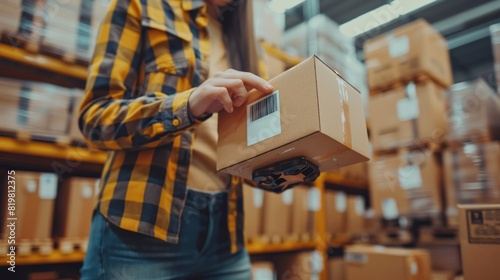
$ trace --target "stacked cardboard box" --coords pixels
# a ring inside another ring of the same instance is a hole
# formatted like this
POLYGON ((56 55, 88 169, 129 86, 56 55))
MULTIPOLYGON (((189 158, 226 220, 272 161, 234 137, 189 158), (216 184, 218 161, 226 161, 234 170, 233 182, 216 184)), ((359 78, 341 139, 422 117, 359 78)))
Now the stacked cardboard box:
POLYGON ((337 240, 351 237, 364 232, 366 228, 365 213, 365 202, 363 197, 356 195, 347 195, 343 192, 329 190, 325 190, 325 206, 326 228, 328 237, 333 240, 337 240))
POLYGON ((269 239, 287 239, 291 238, 303 240, 311 240, 315 230, 316 212, 322 207, 320 194, 317 188, 310 186, 297 186, 280 194, 270 193, 246 184, 243 188, 245 219, 245 234, 247 239, 252 240, 258 239, 262 237, 269 239))
POLYGON ((492 45, 494 57, 494 69, 496 78, 497 88, 497 92, 500 92, 500 24, 497 24, 490 26, 492 45))
POLYGON ((500 99, 496 93, 481 79, 477 79, 476 81, 464 82, 453 85, 447 95, 447 106, 449 127, 448 142, 467 142, 472 141, 477 142, 495 140, 500 140, 500 99))
POLYGON ((96 196, 99 189, 99 180, 92 178, 71 177, 64 180, 59 192, 56 207, 57 205, 57 210, 55 218, 54 236, 61 239, 86 240, 90 231, 90 227, 92 214, 96 201, 96 196))
POLYGON ((395 219, 401 216, 410 217, 437 217, 442 212, 440 163, 435 153, 446 139, 448 127, 447 123, 445 89, 452 84, 451 68, 446 40, 424 20, 417 20, 390 32, 367 41, 364 48, 368 73, 368 83, 371 94, 369 107, 370 121, 370 133, 374 151, 377 156, 370 163, 369 169, 372 204, 376 215, 388 219, 395 219))
POLYGON ((471 280, 495 280, 499 278, 500 272, 500 267, 497 262, 500 258, 500 204, 478 204, 474 205, 461 205, 459 210, 460 222, 460 236, 461 252, 464 275, 464 279, 471 280))
POLYGON ((40 51, 45 54, 71 59, 69 62, 79 62, 84 63, 88 62, 93 52, 100 23, 107 9, 108 0, 83 1, 33 0, 24 1, 20 0, 13 0, 0 3, 0 20, 3 43, 24 47, 36 52, 40 51))
POLYGON ((366 41, 364 47, 368 77, 368 84, 371 92, 386 88, 390 88, 394 83, 402 83, 411 81, 422 76, 427 76, 445 88, 452 84, 452 75, 448 49, 445 39, 428 23, 424 19, 420 19, 396 29, 388 33, 366 41))
MULTIPOLYGON (((0 81, 0 88, 3 94, 0 97, 0 116, 4 120, 0 125, 0 130, 7 132, 29 131, 33 134, 48 135, 67 135, 69 130, 69 126, 77 127, 72 129, 73 136, 80 135, 74 130, 78 128, 76 123, 70 124, 70 108, 79 106, 75 103, 73 96, 83 95, 80 90, 69 89, 47 84, 25 81, 2 78, 0 81)), ((78 122, 74 117, 73 122, 78 122)))
POLYGON ((370 169, 370 185, 372 202, 372 206, 378 216, 389 220, 398 218, 400 216, 410 217, 435 216, 440 214, 442 209, 440 184, 441 180, 440 173, 440 166, 438 162, 438 157, 430 150, 422 149, 424 150, 400 151, 396 154, 390 154, 381 156, 371 162, 370 169))
POLYGON ((457 204, 500 203, 500 164, 500 142, 490 142, 488 143, 466 143, 460 146, 447 148, 444 153, 444 169, 447 210, 446 208, 447 224, 450 226, 458 227, 458 213, 457 204))
MULTIPOLYGON (((16 218, 15 223, 15 239, 17 246, 23 242, 36 242, 50 240, 52 236, 53 214, 58 185, 58 178, 56 174, 18 171, 11 175, 15 178, 15 183, 8 186, 15 186, 15 212, 9 213, 3 210, 3 216, 1 222, 1 239, 7 239, 10 233, 7 225, 13 221, 7 218, 16 218)), ((3 186, 7 186, 7 176, 3 180, 3 186)), ((6 196, 8 191, 4 191, 1 195, 6 196)), ((2 200, 7 202, 7 197, 2 200)))
POLYGON ((429 280, 431 276, 430 258, 428 253, 424 250, 416 250, 392 248, 387 248, 380 246, 351 245, 346 247, 344 260, 345 262, 345 280, 373 279, 400 280, 429 280))

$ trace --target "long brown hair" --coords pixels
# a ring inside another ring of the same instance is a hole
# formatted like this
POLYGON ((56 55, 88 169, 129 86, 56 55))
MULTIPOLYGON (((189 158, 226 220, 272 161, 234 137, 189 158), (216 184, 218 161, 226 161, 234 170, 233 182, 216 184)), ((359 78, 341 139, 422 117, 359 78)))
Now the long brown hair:
POLYGON ((253 19, 253 13, 252 0, 234 0, 234 1, 221 9, 219 15, 219 20, 221 21, 223 30, 224 42, 228 51, 229 60, 231 67, 237 70, 251 72, 255 74, 259 74, 258 61, 258 49, 255 37, 253 19))

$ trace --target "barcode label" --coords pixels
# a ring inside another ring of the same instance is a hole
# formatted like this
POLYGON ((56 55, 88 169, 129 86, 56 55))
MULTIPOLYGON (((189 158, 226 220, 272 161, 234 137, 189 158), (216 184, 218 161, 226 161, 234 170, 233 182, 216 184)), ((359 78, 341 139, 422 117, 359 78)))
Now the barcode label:
POLYGON ((274 92, 248 105, 247 106, 247 145, 250 146, 275 136, 281 133, 281 124, 279 98, 279 89, 274 92))
POLYGON ((367 263, 368 259, 368 257, 366 254, 356 253, 346 253, 344 256, 344 260, 347 262, 363 263, 367 263))
POLYGON ((268 96, 254 104, 250 106, 250 121, 253 122, 266 116, 277 111, 278 111, 278 96, 276 92, 268 96))
POLYGON ((466 213, 467 217, 468 235, 469 243, 474 244, 500 244, 500 209, 475 209, 473 210, 467 210, 466 213))

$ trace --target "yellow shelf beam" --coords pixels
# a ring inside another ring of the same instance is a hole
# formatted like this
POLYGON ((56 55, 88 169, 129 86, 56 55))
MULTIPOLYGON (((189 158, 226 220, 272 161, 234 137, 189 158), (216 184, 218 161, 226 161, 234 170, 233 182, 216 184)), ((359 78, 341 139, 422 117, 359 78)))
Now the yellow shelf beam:
POLYGON ((82 66, 73 64, 67 63, 59 59, 53 58, 38 54, 29 52, 25 50, 10 45, 4 44, 0 44, 0 58, 6 59, 30 66, 67 76, 73 77, 78 79, 85 80, 87 73, 87 68, 82 66))
POLYGON ((299 64, 303 59, 304 58, 294 56, 286 53, 276 46, 270 44, 263 40, 260 41, 261 45, 266 52, 268 54, 286 63, 291 66, 293 66, 299 64))
POLYGON ((6 137, 0 137, 0 153, 9 153, 29 156, 62 159, 99 164, 104 164, 107 156, 105 152, 99 151, 93 151, 86 147, 67 146, 50 143, 31 141, 22 141, 14 138, 6 137))
MULTIPOLYGON (((23 265, 58 264, 83 262, 85 255, 85 253, 81 251, 76 251, 72 253, 68 254, 63 254, 58 250, 54 250, 51 254, 47 255, 42 255, 38 253, 24 256, 16 256, 16 266, 23 265)), ((9 266, 8 260, 6 256, 2 256, 0 259, 0 266, 9 266)))

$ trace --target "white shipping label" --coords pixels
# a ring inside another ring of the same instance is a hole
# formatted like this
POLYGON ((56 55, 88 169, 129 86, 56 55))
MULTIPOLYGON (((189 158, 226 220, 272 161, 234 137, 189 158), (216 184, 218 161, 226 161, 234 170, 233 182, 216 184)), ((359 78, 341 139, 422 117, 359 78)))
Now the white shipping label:
POLYGON ((316 273, 318 273, 322 271, 324 267, 323 268, 324 259, 323 261, 323 256, 320 251, 315 250, 315 251, 311 253, 311 272, 316 273))
POLYGON ((346 253, 344 256, 344 260, 345 262, 356 263, 367 263, 368 261, 368 257, 366 254, 358 253, 346 253))
POLYGON ((293 189, 288 189, 282 193, 282 200, 285 205, 291 205, 293 202, 293 189))
POLYGON ((336 210, 341 213, 343 213, 346 211, 347 207, 347 197, 345 193, 343 192, 338 192, 336 195, 336 210))
POLYGON ((279 95, 279 90, 278 90, 248 105, 247 106, 247 146, 250 146, 280 134, 281 132, 280 106, 279 95))
POLYGON ((412 262, 410 265, 410 271, 413 276, 416 276, 418 273, 418 264, 416 262, 412 262))
POLYGON ((39 190, 39 197, 42 199, 55 199, 57 194, 57 186, 58 180, 56 175, 51 173, 44 173, 40 175, 39 190))
POLYGON ((364 214, 365 207, 364 198, 360 196, 356 198, 355 204, 356 214, 359 216, 363 216, 364 214))
POLYGON ((406 121, 410 120, 417 119, 419 115, 419 110, 418 99, 414 98, 406 98, 398 101, 397 106, 397 111, 398 117, 400 121, 406 121))
POLYGON ((263 190, 261 189, 254 188, 253 191, 253 203, 256 208, 261 208, 263 204, 264 194, 263 190))
POLYGON ((92 192, 93 194, 92 187, 89 185, 84 185, 81 190, 81 194, 84 199, 88 199, 92 197, 92 192))
POLYGON ((263 268, 259 268, 257 269, 252 269, 253 275, 253 279, 272 280, 274 280, 274 274, 272 270, 263 268))
POLYGON ((315 212, 320 210, 321 206, 321 197, 319 189, 315 187, 311 187, 308 191, 308 207, 309 211, 311 211, 315 212))
POLYGON ((407 36, 398 36, 400 37, 396 37, 390 38, 388 43, 389 49, 389 54, 392 58, 399 57, 408 53, 410 48, 409 39, 407 36))
POLYGON ((382 208, 383 216, 384 218, 389 220, 397 218, 399 215, 399 213, 396 201, 392 198, 388 198, 382 202, 382 208))
POLYGON ((422 187, 422 179, 420 170, 419 166, 415 165, 409 165, 404 167, 400 167, 398 170, 398 176, 399 184, 402 189, 407 190, 418 188, 422 187))
POLYGON ((33 180, 29 180, 27 184, 26 189, 29 193, 31 193, 35 192, 37 188, 37 184, 36 181, 33 180))
POLYGON ((98 179, 95 181, 95 185, 94 194, 97 195, 99 193, 100 189, 100 179, 98 179))

